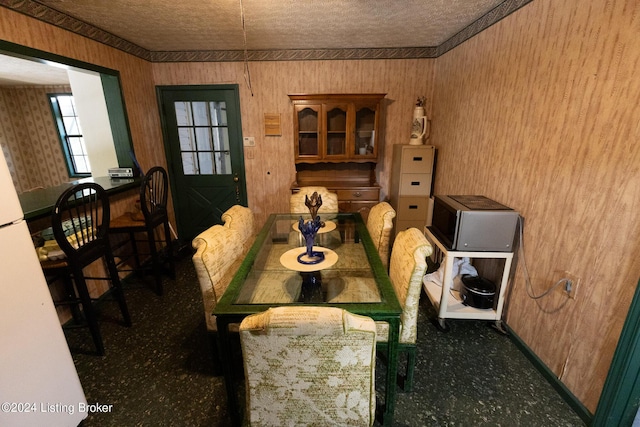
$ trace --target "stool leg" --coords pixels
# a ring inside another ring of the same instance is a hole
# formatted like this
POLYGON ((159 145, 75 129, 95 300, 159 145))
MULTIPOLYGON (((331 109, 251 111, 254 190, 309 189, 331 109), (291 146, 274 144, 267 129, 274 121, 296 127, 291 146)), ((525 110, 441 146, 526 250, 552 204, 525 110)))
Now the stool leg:
POLYGON ((156 292, 159 296, 163 295, 163 290, 161 272, 161 264, 159 261, 159 255, 156 246, 154 228, 150 228, 147 230, 148 242, 150 251, 152 259, 153 273, 155 279, 156 285, 156 292))
POLYGON ((105 354, 103 342, 96 316, 81 267, 73 267, 73 278, 83 307, 83 311, 96 347, 98 354, 102 356, 105 354))
POLYGON ((175 269, 173 253, 173 248, 171 235, 168 221, 164 221, 164 226, 166 245, 166 250, 168 255, 169 270, 169 274, 172 279, 175 279, 175 269))
POLYGON ((107 247, 105 258, 111 281, 114 295, 118 303, 126 326, 131 326, 132 322, 131 321, 122 286, 113 256, 109 247, 107 247))
POLYGON ((132 248, 132 253, 133 253, 136 265, 135 267, 136 269, 140 269, 140 258, 138 253, 137 244, 135 237, 135 233, 133 231, 129 231, 129 236, 132 248))

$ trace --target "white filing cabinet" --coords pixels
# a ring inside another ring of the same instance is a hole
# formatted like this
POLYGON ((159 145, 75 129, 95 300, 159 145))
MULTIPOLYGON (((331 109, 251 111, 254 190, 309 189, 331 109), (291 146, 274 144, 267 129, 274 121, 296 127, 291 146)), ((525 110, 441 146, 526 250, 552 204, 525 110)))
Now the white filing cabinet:
POLYGON ((395 228, 395 233, 413 227, 422 230, 427 223, 430 212, 430 201, 435 153, 435 147, 428 145, 394 145, 392 165, 392 171, 390 189, 390 202, 396 211, 395 228))
POLYGON ((493 320, 498 328, 502 330, 501 321, 505 295, 507 288, 511 265, 513 257, 513 252, 487 252, 449 251, 425 226, 424 231, 427 240, 433 245, 434 251, 430 258, 444 266, 442 286, 430 281, 422 282, 425 292, 438 312, 438 323, 442 329, 446 329, 445 318, 460 319, 493 320), (493 308, 487 309, 480 309, 464 305, 456 292, 449 289, 453 280, 452 274, 454 258, 464 258, 469 257, 473 265, 477 270, 479 275, 492 281, 496 284, 496 293, 493 308))

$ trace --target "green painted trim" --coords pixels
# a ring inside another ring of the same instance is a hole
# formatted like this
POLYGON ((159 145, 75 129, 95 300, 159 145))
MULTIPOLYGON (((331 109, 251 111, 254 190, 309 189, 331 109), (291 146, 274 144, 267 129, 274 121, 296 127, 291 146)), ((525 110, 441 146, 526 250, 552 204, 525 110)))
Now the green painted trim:
POLYGON ((130 134, 130 128, 123 95, 121 89, 119 72, 116 75, 101 73, 101 78, 104 96, 109 118, 113 140, 119 167, 131 167, 134 171, 134 176, 137 176, 138 171, 133 162, 131 155, 133 152, 133 146, 130 134))
POLYGON ((640 399, 640 281, 639 281, 619 339, 609 371, 600 398, 593 421, 592 426, 631 426, 636 416, 640 399))
POLYGON ((0 53, 48 65, 50 61, 70 67, 100 73, 102 85, 115 147, 119 167, 133 167, 133 161, 130 154, 133 150, 129 124, 121 88, 119 71, 107 68, 40 50, 31 48, 2 40, 0 40, 0 53))
POLYGON ((508 332, 510 338, 522 352, 532 363, 536 368, 565 401, 587 425, 590 425, 593 415, 559 379, 549 368, 524 342, 507 324, 503 322, 508 332))

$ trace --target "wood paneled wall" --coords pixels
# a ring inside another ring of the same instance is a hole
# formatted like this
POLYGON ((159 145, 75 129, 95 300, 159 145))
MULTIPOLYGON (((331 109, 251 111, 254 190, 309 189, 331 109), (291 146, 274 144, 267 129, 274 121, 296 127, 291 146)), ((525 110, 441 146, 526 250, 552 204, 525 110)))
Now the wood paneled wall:
POLYGON ((177 63, 151 64, 111 48, 0 7, 0 39, 119 70, 135 149, 144 168, 166 163, 154 85, 238 83, 240 87, 243 135, 256 137, 256 147, 245 149, 249 204, 262 222, 270 212, 286 210, 290 183, 294 180, 291 108, 286 94, 305 92, 387 92, 385 142, 378 178, 386 196, 393 143, 407 143, 413 105, 417 96, 427 95, 429 116, 433 115, 431 142, 440 149, 435 187, 437 193, 483 194, 518 210, 525 217, 526 260, 535 294, 551 286, 557 271, 569 271, 580 278, 577 300, 566 300, 558 293, 536 302, 527 296, 522 268, 519 264, 507 307, 507 322, 590 410, 595 409, 639 274, 640 140, 640 82, 636 75, 640 65, 640 46, 637 42, 640 6, 636 0, 536 0, 436 60, 400 60, 265 62, 249 63, 254 94, 248 92, 241 63, 177 63), (263 113, 281 113, 282 137, 263 137, 263 113))
POLYGON ((635 0, 570 0, 566 1, 536 0, 437 60, 432 138, 440 153, 435 189, 440 194, 483 194, 518 210, 524 217, 526 261, 534 294, 540 294, 551 286, 564 270, 580 277, 576 300, 567 300, 559 290, 537 301, 528 297, 520 259, 508 304, 507 323, 589 409, 594 412, 640 272, 640 213, 640 80, 637 73, 640 68, 640 3, 635 0))
POLYGON ((290 62, 250 62, 249 66, 253 96, 245 83, 243 63, 153 63, 154 82, 158 85, 209 84, 239 84, 243 135, 256 137, 256 147, 245 147, 245 162, 249 207, 254 210, 258 223, 263 223, 270 213, 289 211, 290 187, 295 178, 293 135, 293 109, 287 95, 297 93, 387 93, 384 105, 386 113, 383 151, 378 168, 378 181, 383 187, 383 198, 387 192, 393 144, 408 143, 413 109, 417 96, 426 96, 429 101, 432 93, 435 60, 415 60, 310 61, 290 62), (282 136, 264 136, 264 113, 279 113, 281 117, 282 136))

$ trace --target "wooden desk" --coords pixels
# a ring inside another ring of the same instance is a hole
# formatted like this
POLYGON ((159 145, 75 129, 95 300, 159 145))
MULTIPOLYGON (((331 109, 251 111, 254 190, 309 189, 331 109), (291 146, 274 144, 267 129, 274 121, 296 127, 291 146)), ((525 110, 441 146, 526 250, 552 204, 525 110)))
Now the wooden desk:
MULTIPOLYGON (((385 344, 388 358, 385 392, 385 403, 382 409, 382 425, 392 425, 396 395, 398 338, 401 309, 390 280, 375 248, 360 214, 356 213, 333 214, 332 220, 338 224, 336 230, 318 236, 318 247, 324 245, 339 254, 336 265, 321 271, 323 301, 309 303, 314 305, 341 307, 353 313, 369 316, 378 321, 389 322, 389 339, 385 344)), ((236 384, 231 362, 229 328, 230 323, 240 323, 245 316, 276 306, 305 304, 300 297, 303 277, 299 273, 286 268, 280 262, 280 256, 294 247, 302 245, 292 229, 292 223, 297 222, 299 215, 281 214, 272 214, 262 229, 214 311, 217 320, 220 357, 224 371, 229 411, 234 425, 239 426, 242 420, 236 392, 236 384)))

